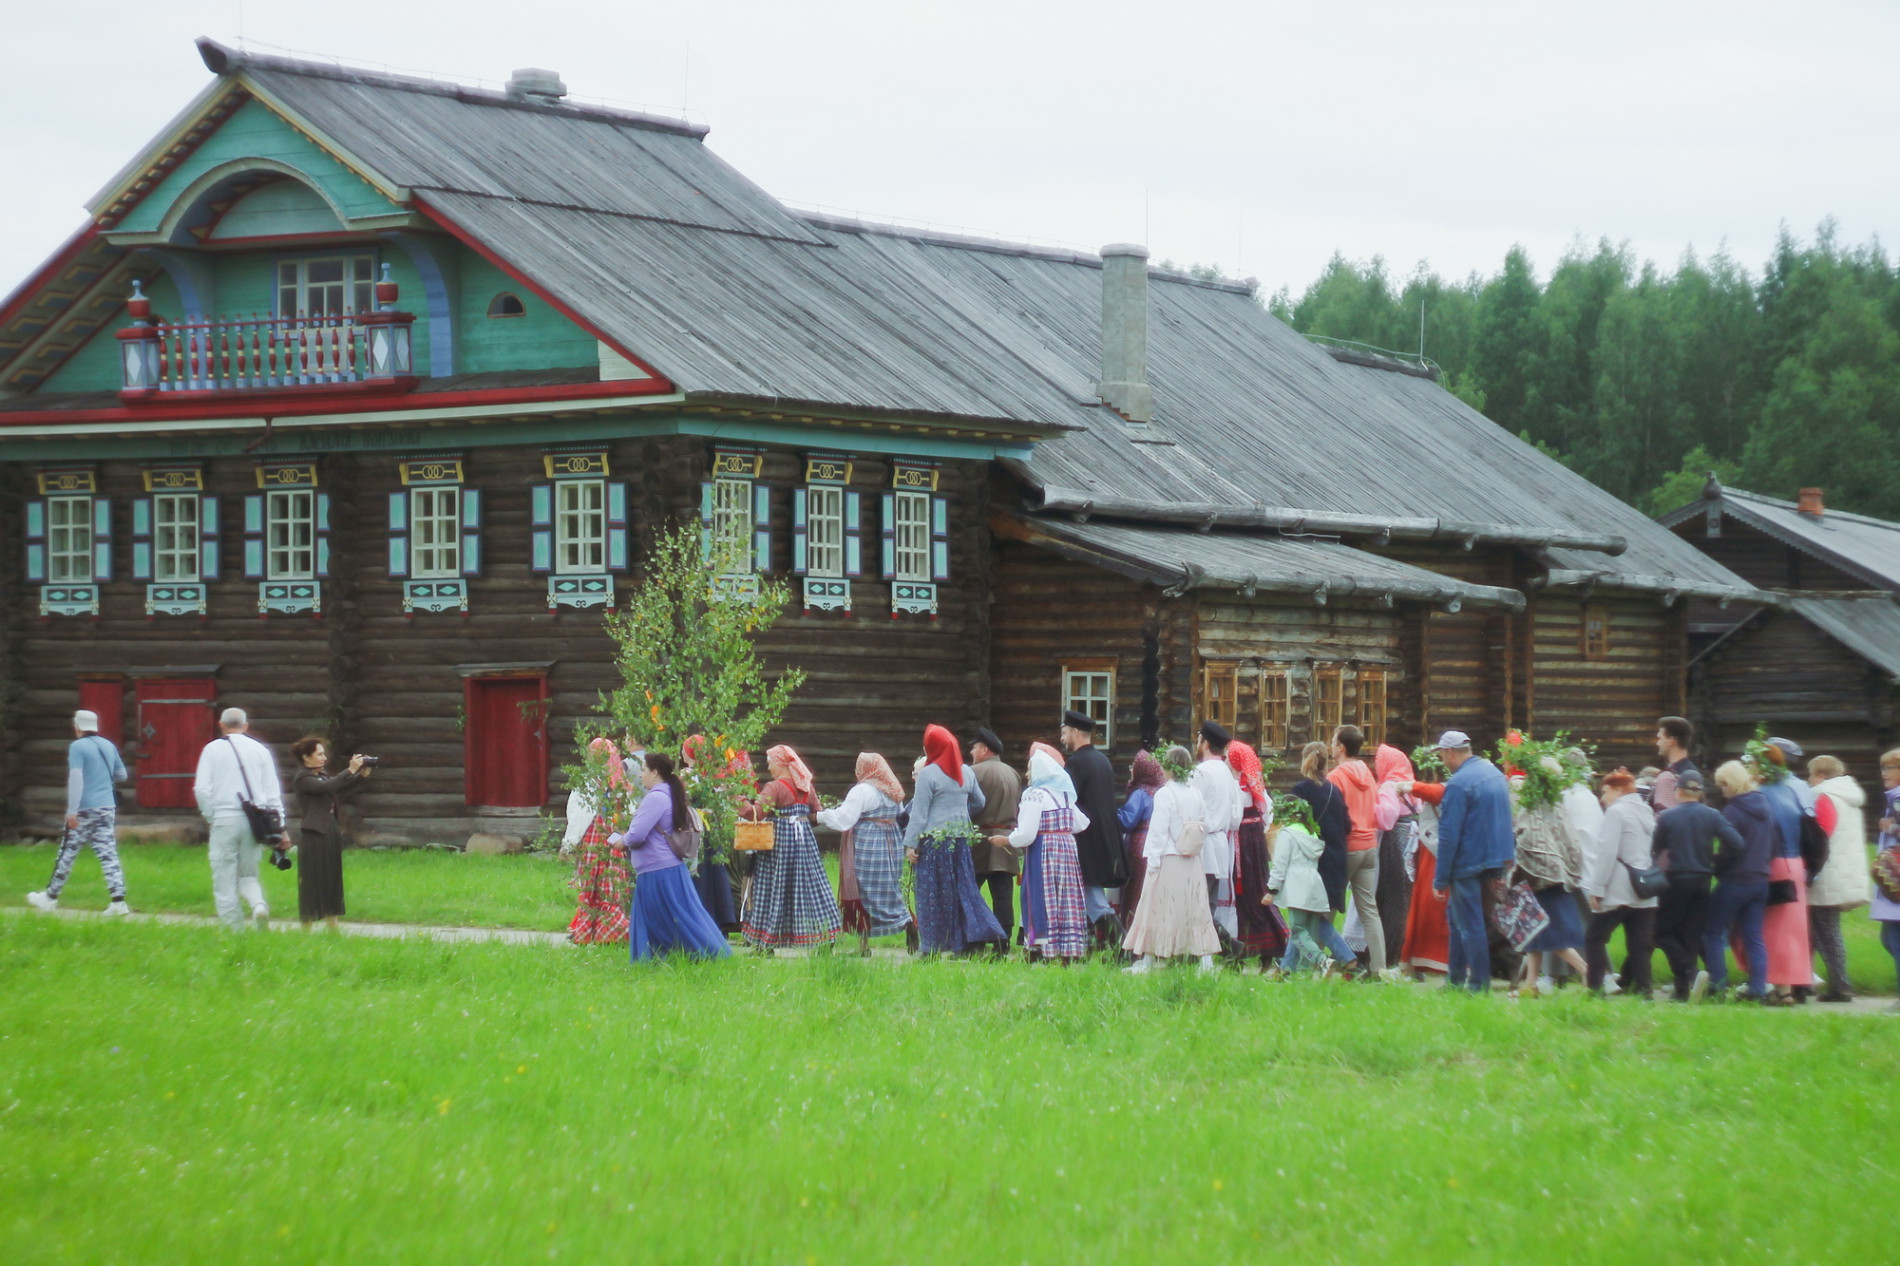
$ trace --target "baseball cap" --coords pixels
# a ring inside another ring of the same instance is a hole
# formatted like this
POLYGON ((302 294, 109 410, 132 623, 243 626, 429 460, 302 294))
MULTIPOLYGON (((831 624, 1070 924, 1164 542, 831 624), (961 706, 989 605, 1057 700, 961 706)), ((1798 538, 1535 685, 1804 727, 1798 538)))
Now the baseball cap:
POLYGON ((1438 749, 1464 749, 1471 747, 1471 741, 1468 735, 1461 731, 1449 730, 1443 733, 1435 745, 1438 749))
POLYGON ((96 733, 99 728, 99 721, 96 713, 89 710, 80 710, 73 713, 73 726, 81 732, 96 733))

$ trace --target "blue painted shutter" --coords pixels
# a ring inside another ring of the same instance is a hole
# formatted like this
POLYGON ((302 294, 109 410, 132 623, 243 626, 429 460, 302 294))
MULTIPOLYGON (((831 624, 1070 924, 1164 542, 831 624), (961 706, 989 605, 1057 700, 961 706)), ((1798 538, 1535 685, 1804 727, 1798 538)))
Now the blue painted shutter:
POLYGON ((472 489, 462 489, 460 496, 461 530, 460 540, 461 574, 465 577, 475 577, 480 575, 482 562, 481 545, 481 491, 472 489))
POLYGON ((200 580, 208 583, 220 579, 221 561, 219 522, 219 498, 207 495, 200 498, 200 580))
POLYGON ((314 573, 316 577, 327 578, 329 574, 330 536, 330 494, 319 492, 314 495, 314 573))
POLYGON ((861 520, 862 516, 861 493, 848 491, 843 494, 843 522, 844 574, 848 577, 859 577, 862 573, 861 520))
POLYGON ((700 536, 703 563, 710 567, 713 557, 712 527, 714 520, 715 488, 713 482, 701 482, 700 519, 701 523, 700 536))
POLYGON ((93 528, 93 580, 103 584, 111 579, 111 509, 109 498, 95 498, 92 504, 93 528))
POLYGON ((606 518, 606 565, 609 570, 626 571, 629 565, 629 499, 628 486, 625 482, 609 481, 605 486, 606 518))
POLYGON ((554 486, 550 483, 530 485, 531 568, 533 572, 546 573, 554 570, 554 486))
POLYGON ((261 495, 244 496, 244 543, 243 577, 248 580, 264 580, 266 573, 265 540, 265 498, 261 495))
POLYGON ((942 581, 949 579, 948 508, 947 497, 937 496, 931 499, 931 548, 933 580, 942 581))
POLYGON ((884 493, 881 498, 882 514, 881 555, 882 577, 888 580, 896 577, 896 551, 895 540, 896 526, 895 493, 884 493))
POLYGON ((410 575, 410 537, 408 517, 409 495, 407 490, 388 493, 388 551, 387 574, 389 578, 404 578, 410 575))
POLYGON ((45 582, 47 569, 45 537, 46 504, 43 500, 27 501, 25 507, 26 579, 30 582, 45 582))
POLYGON ((806 487, 800 486, 793 489, 792 539, 793 545, 792 560, 792 573, 803 576, 808 570, 808 491, 806 487))
POLYGON ((132 513, 131 544, 132 562, 132 578, 136 581, 152 581, 154 574, 153 545, 153 498, 135 498, 131 503, 132 513))
POLYGON ((770 488, 762 483, 755 483, 753 490, 753 509, 755 570, 761 574, 768 573, 772 570, 770 520, 770 488))

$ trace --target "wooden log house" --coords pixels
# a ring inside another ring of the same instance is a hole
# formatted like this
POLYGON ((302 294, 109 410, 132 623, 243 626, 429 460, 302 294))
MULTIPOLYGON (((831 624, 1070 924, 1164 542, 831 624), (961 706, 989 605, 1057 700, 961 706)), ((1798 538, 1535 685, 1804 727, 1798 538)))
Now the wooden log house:
POLYGON ((314 731, 387 760, 355 803, 359 840, 460 840, 476 829, 528 834, 562 792, 553 776, 611 674, 602 615, 632 583, 657 530, 696 521, 743 560, 727 583, 791 582, 794 610, 764 641, 770 659, 811 673, 781 731, 839 789, 856 751, 875 747, 906 765, 925 723, 992 724, 1018 751, 1072 706, 1100 717, 1115 759, 1212 715, 1276 755, 1351 720, 1406 747, 1450 726, 1490 743, 1509 725, 1576 730, 1618 759, 1641 759, 1656 715, 1684 707, 1687 598, 1761 600, 1742 578, 1472 412, 1414 364, 1313 345, 1270 317, 1251 286, 1152 270, 1139 247, 1088 255, 878 226, 788 210, 712 155, 700 126, 570 103, 556 75, 525 70, 501 93, 253 55, 199 41, 214 81, 90 202, 83 228, 0 306, 0 785, 11 830, 50 828, 58 811, 68 713, 92 707, 135 765, 130 824, 190 823, 190 772, 219 706, 242 705, 273 742, 314 731))
POLYGON ((1900 742, 1900 524, 1827 508, 1822 488, 1801 489, 1795 503, 1724 486, 1711 477, 1699 499, 1659 517, 1659 522, 1746 580, 1785 599, 1779 606, 1761 607, 1692 603, 1691 715, 1706 740, 1705 760, 1737 756, 1760 722, 1803 745, 1808 754, 1836 754, 1870 791, 1869 806, 1878 805, 1878 756, 1900 742))

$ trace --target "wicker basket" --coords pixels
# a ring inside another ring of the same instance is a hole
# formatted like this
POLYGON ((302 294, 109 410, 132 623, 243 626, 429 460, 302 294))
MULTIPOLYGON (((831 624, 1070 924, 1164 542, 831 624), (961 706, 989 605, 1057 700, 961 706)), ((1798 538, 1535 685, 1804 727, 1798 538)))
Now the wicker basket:
POLYGON ((735 837, 733 848, 737 851, 771 851, 774 846, 774 824, 770 822, 749 822, 741 821, 736 824, 735 837))

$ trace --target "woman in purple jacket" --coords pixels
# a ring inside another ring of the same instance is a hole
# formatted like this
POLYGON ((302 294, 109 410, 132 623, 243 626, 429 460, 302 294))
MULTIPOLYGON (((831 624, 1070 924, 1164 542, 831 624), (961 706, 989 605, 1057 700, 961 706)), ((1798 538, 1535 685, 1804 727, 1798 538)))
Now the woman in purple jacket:
POLYGON ((634 893, 629 914, 629 941, 633 962, 675 952, 702 957, 727 957, 731 949, 706 911, 684 863, 670 845, 667 832, 690 820, 687 797, 670 757, 660 752, 646 753, 642 781, 647 790, 625 834, 609 840, 624 849, 635 873, 634 893))

